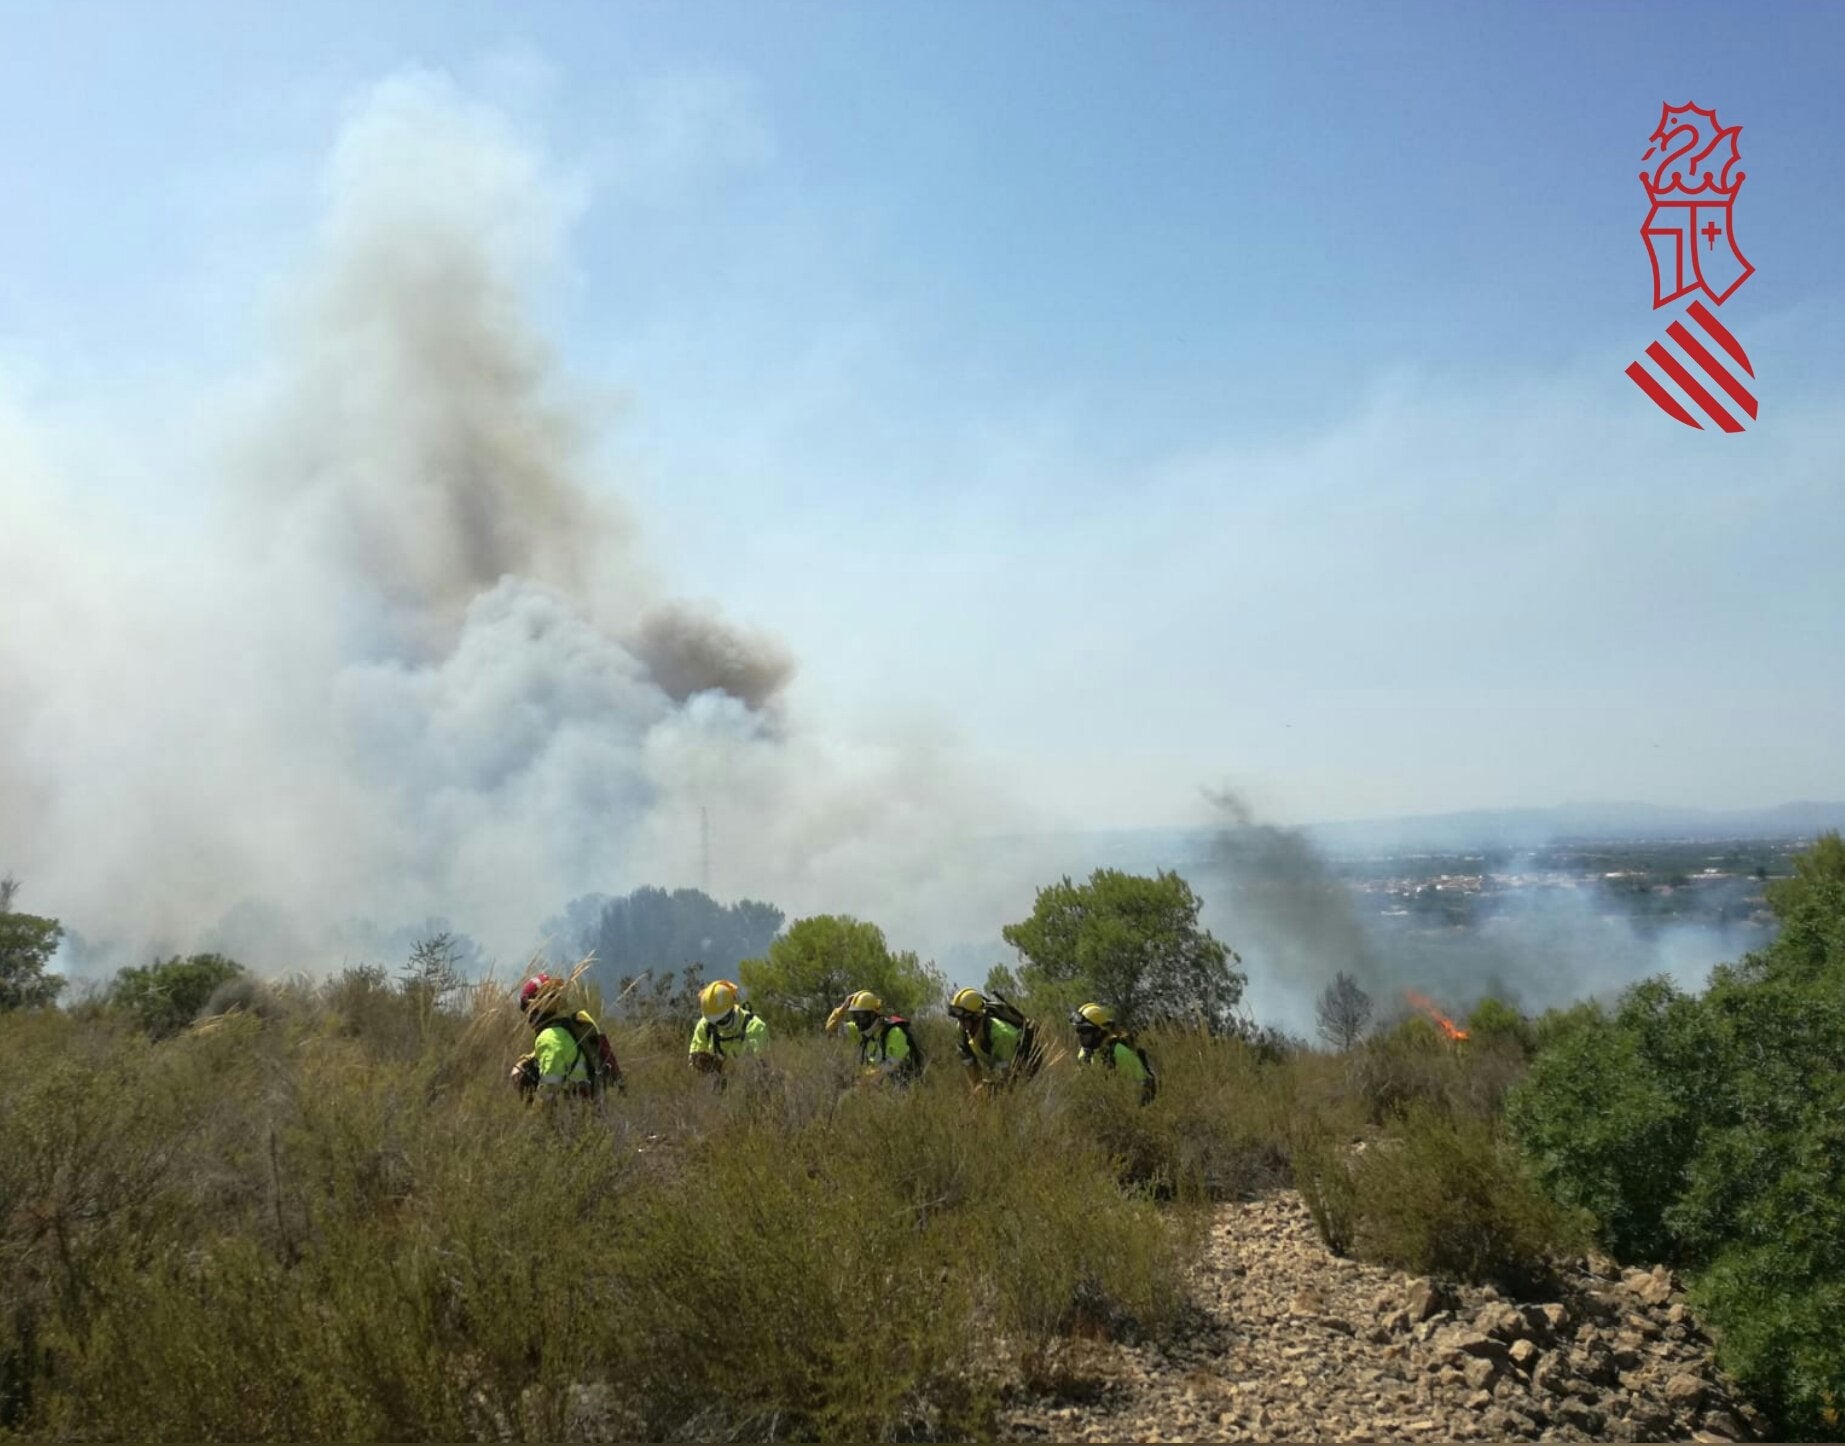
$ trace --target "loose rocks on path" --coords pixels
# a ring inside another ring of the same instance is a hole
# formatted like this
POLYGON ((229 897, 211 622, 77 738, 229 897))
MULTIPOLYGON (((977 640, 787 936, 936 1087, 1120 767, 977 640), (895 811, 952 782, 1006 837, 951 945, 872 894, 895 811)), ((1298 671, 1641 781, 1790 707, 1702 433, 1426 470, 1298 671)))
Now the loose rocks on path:
POLYGON ((1564 1278, 1555 1299, 1512 1302, 1489 1287, 1457 1286, 1336 1258, 1321 1244, 1299 1195, 1288 1191, 1218 1209, 1192 1285, 1202 1318, 1183 1340, 1166 1348, 1075 1340, 1064 1343, 1029 1385, 1018 1387, 1002 1428, 1014 1440, 1145 1442, 1166 1441, 1749 1440, 1766 1429, 1759 1416, 1733 1399, 1667 1270, 1624 1272, 1595 1256, 1564 1278))

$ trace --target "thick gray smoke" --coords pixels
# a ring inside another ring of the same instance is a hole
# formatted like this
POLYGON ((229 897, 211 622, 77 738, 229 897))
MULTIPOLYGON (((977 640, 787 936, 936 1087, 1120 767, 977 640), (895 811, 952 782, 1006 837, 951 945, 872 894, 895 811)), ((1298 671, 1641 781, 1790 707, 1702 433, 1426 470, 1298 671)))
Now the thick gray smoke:
POLYGON ((1209 848, 1202 889, 1214 927, 1238 949, 1251 976, 1247 1002, 1257 1017, 1299 1031, 1312 1016, 1312 1002, 1340 971, 1352 976, 1375 1000, 1388 988, 1347 886, 1300 831, 1259 822, 1242 796, 1226 788, 1208 795, 1222 820, 1209 848))
MULTIPOLYGON (((1338 972, 1347 973, 1371 996, 1380 1020, 1403 1011, 1405 991, 1420 990, 1457 1015, 1489 994, 1533 1013, 1592 997, 1607 999, 1642 978, 1665 973, 1685 988, 1701 988, 1711 966, 1765 943, 1761 930, 1688 921, 1650 929, 1602 900, 1588 879, 1534 879, 1528 858, 1509 858, 1492 869, 1501 881, 1520 875, 1519 886, 1498 893, 1493 910, 1466 928, 1387 920, 1376 907, 1361 908, 1359 895, 1303 830, 1262 823, 1241 796, 1227 789, 1210 795, 1222 819, 1198 874, 1206 924, 1240 952, 1250 975, 1247 1003, 1258 1019, 1307 1037, 1315 1033, 1314 1002, 1338 972)), ((1410 877, 1427 865, 1406 857, 1401 869, 1410 877)))
POLYGON ((534 946, 537 923, 578 893, 708 882, 715 894, 767 896, 794 914, 827 907, 876 917, 899 943, 925 949, 1009 918, 1026 886, 951 865, 998 811, 931 739, 871 744, 834 738, 782 697, 794 667, 788 650, 704 604, 665 596, 609 486, 587 466, 590 414, 565 394, 528 318, 533 287, 554 267, 575 195, 496 115, 471 106, 440 79, 412 75, 380 86, 340 137, 327 172, 327 216, 274 351, 223 426, 227 461, 209 486, 212 521, 168 536, 112 534, 31 454, 29 429, 0 402, 0 453, 9 507, 0 547, 11 617, 0 641, 0 860, 87 940, 99 966, 208 941, 263 967, 313 967, 365 956, 404 922, 441 916, 506 960, 534 946))
POLYGON ((794 658, 773 639, 764 635, 746 633, 726 623, 711 610, 687 604, 667 604, 644 615, 633 648, 645 664, 654 683, 678 703, 704 691, 718 690, 760 709, 772 701, 794 674, 794 658))

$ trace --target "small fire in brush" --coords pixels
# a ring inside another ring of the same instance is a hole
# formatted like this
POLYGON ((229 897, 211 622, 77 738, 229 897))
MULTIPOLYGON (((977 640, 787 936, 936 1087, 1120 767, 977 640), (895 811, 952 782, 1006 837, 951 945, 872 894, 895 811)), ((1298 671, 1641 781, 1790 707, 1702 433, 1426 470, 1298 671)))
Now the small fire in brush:
POLYGON ((1450 1041, 1461 1041, 1468 1039, 1468 1032, 1460 1028, 1427 997, 1414 990, 1408 990, 1405 995, 1409 1003, 1428 1017, 1441 1029, 1450 1041))

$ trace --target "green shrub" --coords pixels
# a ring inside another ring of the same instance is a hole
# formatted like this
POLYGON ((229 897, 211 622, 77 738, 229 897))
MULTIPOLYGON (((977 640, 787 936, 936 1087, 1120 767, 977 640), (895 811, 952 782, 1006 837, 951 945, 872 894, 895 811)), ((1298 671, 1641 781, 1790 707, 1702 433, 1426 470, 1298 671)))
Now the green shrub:
POLYGON ((1586 1222, 1549 1201, 1516 1151, 1500 1138, 1491 1122, 1465 1117, 1444 1117, 1424 1108, 1411 1111, 1383 1140, 1374 1142, 1351 1166, 1350 1201, 1352 1252, 1363 1258, 1413 1271, 1525 1288, 1550 1275, 1556 1257, 1583 1248, 1586 1222))
POLYGON ((1367 1121, 1374 1126, 1383 1126, 1415 1108, 1430 1109, 1439 1113, 1483 1119, 1498 1115, 1507 1093, 1526 1071, 1522 1045, 1492 1030, 1480 1038, 1450 1041, 1428 1019, 1412 1015, 1365 1041, 1343 1057, 1347 1089, 1362 1104, 1367 1121))
POLYGON ((1598 1221, 1602 1239, 1620 1258, 1639 1261, 1672 1259, 1676 1254, 1664 1214, 1684 1189, 1697 1121, 1695 1113, 1645 1052, 1640 1041, 1610 1019, 1580 1026, 1538 1056, 1528 1080, 1508 1101, 1508 1121, 1551 1194, 1564 1204, 1588 1209, 1598 1221))
POLYGON ((197 1018, 218 987, 243 973, 243 966, 220 954, 206 953, 182 958, 178 956, 146 966, 120 969, 109 991, 110 1004, 132 1015, 149 1034, 157 1039, 173 1035, 197 1018))
POLYGON ((1191 1205, 1243 1197, 1286 1181, 1293 1116, 1307 1079, 1318 1079, 1323 1094, 1327 1060, 1306 1054, 1275 1058, 1237 1037, 1171 1027, 1145 1032, 1139 1040, 1151 1055, 1159 1081, 1159 1095, 1150 1106, 1140 1106, 1138 1090, 1099 1066, 1077 1072, 1051 1070, 1042 1085, 1070 1111, 1073 1127, 1099 1143, 1121 1184, 1151 1198, 1191 1205))
POLYGON ((1322 1240, 1335 1256, 1350 1256, 1356 1237, 1358 1204, 1349 1145, 1346 1138, 1328 1129, 1323 1121, 1309 1119, 1300 1124, 1291 1143, 1291 1168, 1293 1181, 1307 1207, 1322 1240))
POLYGON ((1690 998, 1659 979, 1630 989, 1613 1013, 1582 1011, 1539 1033, 1539 1052, 1530 1077, 1509 1102, 1509 1120, 1555 1198, 1593 1211, 1604 1239, 1623 1259, 1672 1259, 1691 1271, 1694 1299, 1717 1335, 1719 1361, 1773 1414, 1780 1433, 1821 1439, 1836 1433, 1845 1373, 1845 842, 1830 834, 1796 861, 1794 875, 1768 890, 1782 929, 1768 949, 1714 971, 1704 996, 1690 998))
POLYGON ((1474 1049, 1489 1047, 1508 1047, 1527 1057, 1535 1050, 1536 1038, 1532 1022, 1519 1010, 1504 1001, 1488 996, 1477 1003, 1467 1016, 1465 1027, 1474 1049))

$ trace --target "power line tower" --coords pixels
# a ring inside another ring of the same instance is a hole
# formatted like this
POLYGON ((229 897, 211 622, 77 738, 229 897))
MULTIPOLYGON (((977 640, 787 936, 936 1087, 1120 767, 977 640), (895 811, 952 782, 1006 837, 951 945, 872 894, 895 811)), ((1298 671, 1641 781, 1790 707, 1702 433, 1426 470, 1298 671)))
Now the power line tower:
POLYGON ((701 877, 700 890, 710 897, 711 891, 711 868, 709 814, 708 807, 700 806, 701 877))

